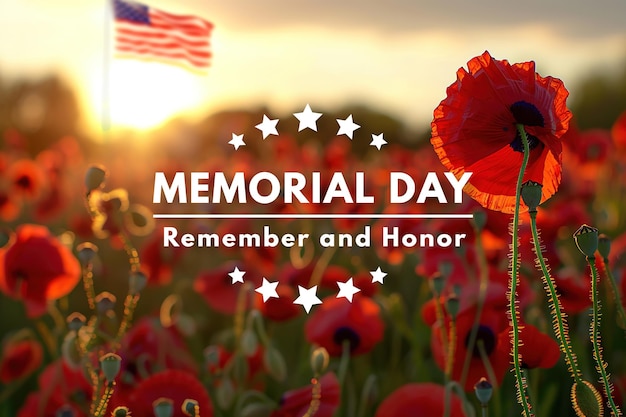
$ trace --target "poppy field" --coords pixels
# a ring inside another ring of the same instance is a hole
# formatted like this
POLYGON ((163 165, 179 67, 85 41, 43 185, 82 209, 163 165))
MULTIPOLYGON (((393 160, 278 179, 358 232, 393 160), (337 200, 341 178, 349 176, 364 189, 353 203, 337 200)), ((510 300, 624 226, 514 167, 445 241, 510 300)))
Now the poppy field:
MULTIPOLYGON (((396 120, 362 107, 312 113, 309 104, 302 113, 272 114, 271 110, 225 111, 192 126, 178 120, 147 134, 115 130, 101 144, 45 119, 36 130, 5 120, 0 141, 0 416, 36 417, 180 417, 338 417, 621 416, 626 396, 626 217, 626 109, 612 109, 618 115, 608 127, 579 127, 578 116, 569 106, 570 89, 557 76, 536 73, 534 62, 512 63, 484 52, 453 73, 423 138, 410 137, 396 120), (264 173, 266 183, 290 173, 291 194, 262 203, 272 191, 262 185, 245 201, 223 181, 221 197, 196 183, 186 186, 196 201, 188 205, 175 173, 223 173, 222 180, 264 173), (389 188, 394 172, 415 180, 414 197, 396 205, 388 196, 409 191, 389 188), (350 202, 341 193, 356 189, 360 197, 350 202), (315 115, 304 127, 300 114, 315 115), (266 124, 281 119, 274 134, 266 124), (454 199, 456 183, 464 192, 454 199), (175 183, 181 193, 173 200, 175 183)), ((73 118, 69 111, 55 114, 56 119, 73 118)))

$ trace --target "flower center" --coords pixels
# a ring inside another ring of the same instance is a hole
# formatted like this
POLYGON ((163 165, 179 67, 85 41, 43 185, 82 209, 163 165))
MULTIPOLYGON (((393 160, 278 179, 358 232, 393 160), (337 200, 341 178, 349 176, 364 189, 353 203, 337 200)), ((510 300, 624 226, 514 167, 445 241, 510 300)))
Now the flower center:
POLYGON ((338 328, 333 335, 333 339, 335 343, 341 346, 343 345, 344 341, 348 341, 350 348, 351 352, 357 349, 360 343, 360 337, 354 330, 349 327, 344 326, 338 328))
MULTIPOLYGON (((537 107, 534 105, 525 101, 519 101, 514 103, 510 106, 510 110, 517 124, 521 124, 525 126, 537 126, 544 127, 545 122, 543 116, 537 107)), ((520 152, 525 151, 520 133, 516 131, 516 135, 514 139, 510 144, 513 150, 520 152)), ((527 133, 527 136, 529 144, 529 149, 531 150, 538 146, 541 143, 537 137, 527 133)))
POLYGON ((26 175, 22 175, 15 180, 15 185, 24 190, 29 190, 32 188, 33 182, 32 184, 32 179, 26 175))
MULTIPOLYGON (((490 327, 483 325, 479 325, 476 338, 476 342, 473 349, 472 354, 473 357, 481 357, 480 353, 479 344, 483 344, 482 345, 487 356, 488 356, 494 351, 496 344, 496 337, 494 333, 490 327)), ((471 332, 468 332, 465 341, 465 346, 468 347, 471 332)))

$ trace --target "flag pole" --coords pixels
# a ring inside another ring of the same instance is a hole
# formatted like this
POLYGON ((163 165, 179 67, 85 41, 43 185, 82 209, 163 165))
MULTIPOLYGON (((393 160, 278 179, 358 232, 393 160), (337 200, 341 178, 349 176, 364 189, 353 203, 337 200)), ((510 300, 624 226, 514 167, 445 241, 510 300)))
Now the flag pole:
POLYGON ((110 51, 111 27, 113 18, 112 13, 112 0, 105 0, 104 15, 103 67, 102 90, 102 105, 101 124, 104 141, 108 143, 111 125, 110 102, 110 86, 111 56, 110 51))

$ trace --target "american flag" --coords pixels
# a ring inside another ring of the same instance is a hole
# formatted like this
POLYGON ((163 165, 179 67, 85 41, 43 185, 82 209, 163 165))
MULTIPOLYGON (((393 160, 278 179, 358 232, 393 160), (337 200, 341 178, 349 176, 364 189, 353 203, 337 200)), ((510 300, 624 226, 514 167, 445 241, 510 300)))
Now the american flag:
POLYGON ((176 15, 136 2, 121 0, 113 0, 114 10, 115 36, 115 51, 123 56, 153 58, 170 62, 189 65, 193 68, 202 70, 209 67, 211 58, 210 35, 213 28, 212 23, 195 16, 176 15))

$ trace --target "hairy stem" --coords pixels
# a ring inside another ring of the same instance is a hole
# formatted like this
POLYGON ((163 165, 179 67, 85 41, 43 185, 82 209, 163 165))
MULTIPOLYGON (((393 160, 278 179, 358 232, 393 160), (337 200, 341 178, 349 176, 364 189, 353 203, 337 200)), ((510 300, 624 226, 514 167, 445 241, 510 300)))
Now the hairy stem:
POLYGON ((526 381, 522 373, 521 366, 521 356, 519 350, 520 344, 519 335, 520 331, 519 316, 517 297, 517 291, 519 268, 518 233, 521 196, 521 185, 523 181, 524 174, 529 158, 529 142, 523 125, 517 123, 516 127, 521 137, 524 148, 522 165, 519 172, 516 186, 515 209, 513 219, 511 252, 512 250, 511 265, 511 270, 509 294, 509 313, 510 317, 512 349, 512 357, 516 381, 516 385, 518 401, 523 409, 523 416, 528 417, 533 416, 526 392, 526 381))
POLYGON ((563 312, 559 297, 556 288, 556 284, 550 273, 542 253, 541 245, 536 222, 537 211, 530 211, 530 220, 536 259, 539 267, 543 275, 544 287, 550 300, 553 326, 556 335, 559 341, 561 350, 565 355, 566 364, 571 375, 577 383, 582 383, 581 373, 578 367, 577 359, 572 347, 569 336, 569 330, 567 322, 567 315, 563 312))
POLYGON ((587 262, 591 270, 592 278, 591 288, 592 314, 592 319, 590 329, 590 336, 593 347, 593 356, 596 363, 596 368, 600 376, 601 380, 611 411, 612 417, 617 417, 623 415, 615 403, 613 398, 612 387, 607 370, 607 363, 603 360, 599 329, 600 327, 600 303, 598 297, 597 283, 598 279, 598 275, 593 258, 587 256, 587 262))

